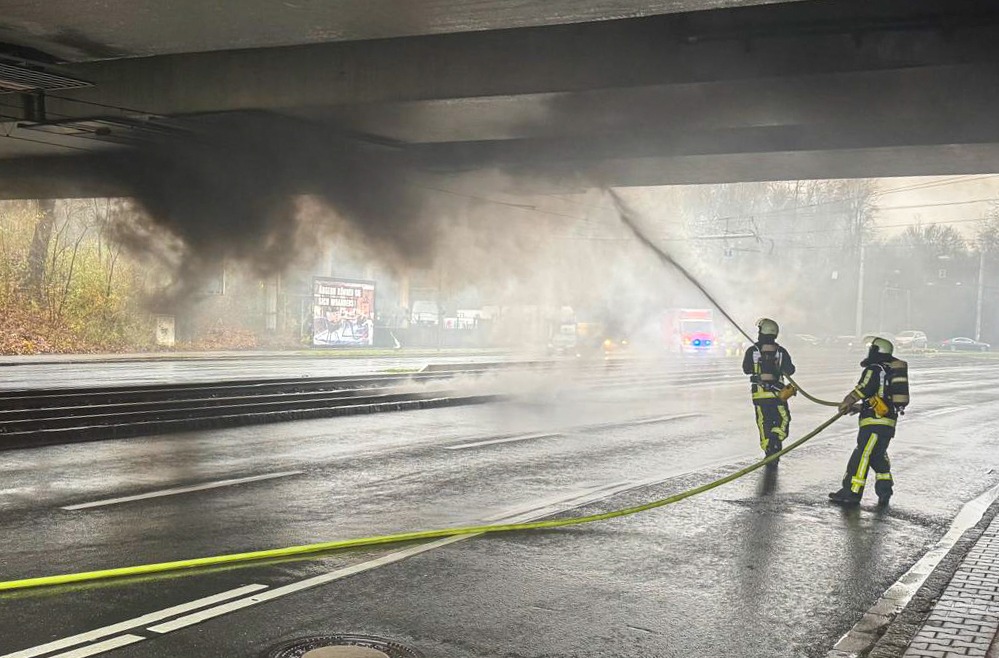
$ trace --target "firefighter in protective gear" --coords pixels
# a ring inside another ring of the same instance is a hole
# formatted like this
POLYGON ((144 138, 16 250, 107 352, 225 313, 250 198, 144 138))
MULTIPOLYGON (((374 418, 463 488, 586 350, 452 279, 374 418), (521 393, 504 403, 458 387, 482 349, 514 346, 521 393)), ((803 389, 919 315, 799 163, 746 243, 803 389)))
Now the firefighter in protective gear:
POLYGON ((755 410, 761 448, 767 456, 780 451, 789 432, 790 415, 787 399, 797 391, 791 386, 785 384, 785 376, 794 375, 795 367, 787 350, 775 342, 779 332, 778 324, 770 318, 763 318, 756 323, 759 330, 757 342, 746 350, 743 362, 743 372, 750 376, 752 400, 755 410))
POLYGON ((841 402, 840 411, 846 413, 859 413, 859 428, 857 444, 849 460, 841 489, 828 495, 836 503, 853 506, 859 504, 863 494, 869 469, 873 469, 875 473, 875 489, 880 507, 888 505, 893 489, 893 482, 887 450, 890 441, 894 436, 899 411, 889 388, 892 373, 889 365, 892 361, 893 345, 886 339, 878 337, 871 341, 867 358, 860 364, 864 369, 858 384, 841 402))

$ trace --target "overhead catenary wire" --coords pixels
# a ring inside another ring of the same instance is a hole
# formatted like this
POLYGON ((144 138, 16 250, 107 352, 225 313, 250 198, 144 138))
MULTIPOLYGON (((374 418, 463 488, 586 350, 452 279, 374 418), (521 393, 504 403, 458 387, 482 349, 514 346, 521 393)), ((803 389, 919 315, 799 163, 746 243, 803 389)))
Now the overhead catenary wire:
MULTIPOLYGON (((765 219, 769 215, 797 214, 799 211, 863 200, 861 195, 844 195, 809 203, 789 205, 785 207, 767 209, 754 212, 719 216, 712 218, 717 221, 750 219, 755 218, 765 219)), ((869 197, 876 198, 897 193, 954 185, 999 177, 999 174, 983 174, 981 175, 962 175, 940 180, 925 181, 901 186, 872 190, 869 197)), ((613 203, 610 207, 601 203, 592 203, 580 201, 567 194, 546 194, 547 197, 556 198, 568 203, 589 209, 614 210, 613 203)), ((933 207, 937 204, 915 204, 908 206, 876 206, 879 210, 886 209, 933 207)), ((801 182, 799 181, 771 181, 770 183, 760 182, 764 184, 801 182)), ((693 187, 692 183, 672 186, 674 187, 693 187)), ((737 185, 753 183, 721 183, 720 185, 737 185)))
MULTIPOLYGON (((609 191, 621 220, 640 242, 655 254, 666 264, 676 270, 701 292, 708 301, 745 337, 751 342, 755 342, 754 338, 741 327, 707 289, 685 268, 648 238, 634 222, 627 207, 615 190, 611 189, 609 191)), ((810 394, 789 376, 786 376, 792 385, 807 399, 822 406, 839 407, 839 402, 823 400, 810 394)))
MULTIPOLYGON (((804 204, 796 204, 781 208, 775 208, 749 213, 716 217, 717 220, 746 219, 752 217, 764 219, 768 216, 787 214, 797 214, 799 211, 833 205, 863 201, 863 195, 846 195, 804 204)), ((913 191, 987 179, 999 176, 999 174, 984 174, 986 175, 971 176, 957 180, 932 181, 906 186, 871 191, 869 195, 870 200, 891 194, 913 191)), ((909 206, 873 206, 880 210, 896 208, 900 209, 911 208, 931 207, 939 204, 913 204, 909 206)), ((938 205, 952 205, 951 201, 938 205)))

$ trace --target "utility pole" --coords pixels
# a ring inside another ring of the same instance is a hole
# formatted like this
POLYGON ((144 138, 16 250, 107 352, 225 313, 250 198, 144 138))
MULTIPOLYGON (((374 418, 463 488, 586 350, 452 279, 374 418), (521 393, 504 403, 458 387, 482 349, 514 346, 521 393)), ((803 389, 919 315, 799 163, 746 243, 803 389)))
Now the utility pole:
POLYGON ((983 301, 985 254, 984 245, 980 245, 980 256, 977 291, 976 311, 975 332, 975 340, 980 342, 981 338, 982 309, 983 301))
POLYGON ((879 299, 878 322, 878 331, 881 332, 885 331, 884 324, 884 317, 885 301, 886 295, 890 290, 887 283, 887 281, 881 291, 879 299))
POLYGON ((859 261, 858 282, 857 301, 855 323, 855 335, 860 337, 863 330, 864 281, 865 251, 865 247, 861 237, 859 253, 859 261))
POLYGON ((278 327, 278 299, 280 284, 279 274, 267 279, 265 285, 265 329, 271 332, 275 332, 278 327))

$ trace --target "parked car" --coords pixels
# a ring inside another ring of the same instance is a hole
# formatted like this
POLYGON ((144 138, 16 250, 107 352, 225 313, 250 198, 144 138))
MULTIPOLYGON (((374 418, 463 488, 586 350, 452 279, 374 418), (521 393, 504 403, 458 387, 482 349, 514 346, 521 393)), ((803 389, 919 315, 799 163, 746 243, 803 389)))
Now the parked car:
POLYGON ((954 337, 956 338, 947 339, 941 342, 941 349, 952 351, 989 351, 991 345, 965 337, 954 337))
POLYGON ((901 350, 925 350, 928 345, 926 334, 923 331, 905 330, 896 335, 895 340, 895 347, 901 350))

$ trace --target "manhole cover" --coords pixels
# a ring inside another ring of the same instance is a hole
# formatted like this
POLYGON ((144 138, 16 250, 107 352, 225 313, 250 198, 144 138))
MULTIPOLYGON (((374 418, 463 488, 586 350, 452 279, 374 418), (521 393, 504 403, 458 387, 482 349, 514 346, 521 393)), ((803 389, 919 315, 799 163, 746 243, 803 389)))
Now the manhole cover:
POLYGON ((380 650, 362 647, 340 646, 335 646, 309 650, 303 656, 303 658, 384 658, 388 655, 380 650))
POLYGON ((268 654, 268 658, 424 658, 420 652, 394 642, 371 636, 343 634, 307 637, 283 645, 268 654))

